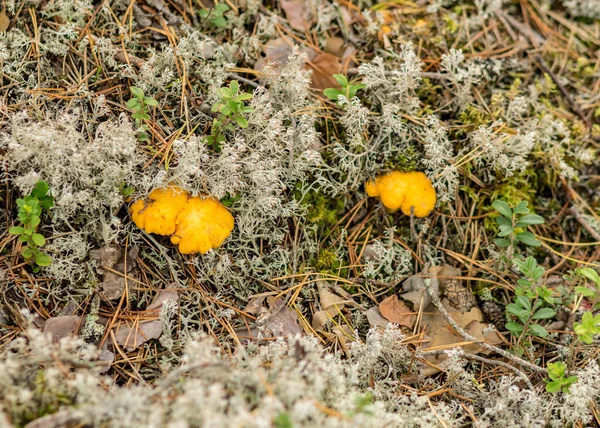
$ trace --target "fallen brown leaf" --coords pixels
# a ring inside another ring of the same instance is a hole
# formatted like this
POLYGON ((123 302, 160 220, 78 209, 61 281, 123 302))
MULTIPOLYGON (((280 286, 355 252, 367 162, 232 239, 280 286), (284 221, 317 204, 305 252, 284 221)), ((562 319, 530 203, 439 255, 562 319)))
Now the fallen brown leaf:
POLYGON ((159 320, 153 320, 151 321, 140 321, 136 323, 132 321, 127 321, 120 323, 114 328, 115 332, 115 341, 127 351, 131 351, 137 348, 149 340, 154 339, 158 339, 161 335, 163 331, 163 323, 159 320))
POLYGON ((81 316, 69 315, 67 316, 62 316, 52 317, 46 320, 43 330, 44 333, 51 333, 53 342, 57 342, 63 338, 72 335, 76 335, 81 323, 81 316))
POLYGON ((309 26, 315 21, 311 9, 310 2, 303 0, 281 0, 280 3, 282 8, 285 12, 286 16, 291 28, 303 32, 311 27, 309 26))
POLYGON ((307 65, 307 69, 311 69, 313 71, 311 81, 311 88, 322 91, 328 88, 337 88, 340 86, 333 77, 333 74, 337 74, 341 73, 342 69, 340 61, 336 56, 325 52, 318 55, 307 65))
POLYGON ((382 301, 379 305, 379 309, 383 317, 392 323, 411 328, 414 323, 416 317, 408 307, 401 301, 400 301, 396 295, 392 295, 382 301))
POLYGON ((370 325, 373 329, 373 327, 382 327, 384 328, 391 323, 383 317, 378 307, 374 306, 364 312, 370 325))

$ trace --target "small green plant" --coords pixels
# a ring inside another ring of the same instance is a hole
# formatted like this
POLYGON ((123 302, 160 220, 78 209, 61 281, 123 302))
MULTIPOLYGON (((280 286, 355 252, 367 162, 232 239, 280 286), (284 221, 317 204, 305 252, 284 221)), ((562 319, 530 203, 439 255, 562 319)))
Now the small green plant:
MULTIPOLYGON (((37 229, 41 221, 41 216, 44 210, 48 210, 54 206, 54 201, 52 196, 48 195, 49 185, 44 181, 38 181, 29 195, 21 199, 17 199, 18 211, 18 219, 21 225, 9 228, 9 233, 19 236, 20 241, 24 243, 21 253, 24 259, 28 262, 33 262, 38 266, 47 266, 51 264, 52 258, 38 249, 44 246, 46 241, 43 235, 37 233, 37 229)), ((34 271, 37 271, 37 266, 34 271)))
POLYGON ((146 97, 142 89, 132 86, 130 89, 132 97, 127 103, 126 106, 133 111, 132 117, 135 121, 136 129, 142 129, 138 137, 140 141, 148 141, 149 137, 146 131, 148 131, 148 126, 143 121, 151 119, 148 113, 148 107, 154 107, 158 106, 158 102, 154 99, 150 97, 146 97))
POLYGON ((578 340, 586 344, 592 344, 594 336, 600 334, 600 315, 595 316, 589 311, 583 314, 581 322, 574 323, 574 331, 577 336, 578 340))
POLYGON ((236 80, 232 80, 229 87, 221 87, 217 93, 219 100, 212 108, 211 111, 219 113, 219 117, 214 119, 212 124, 211 135, 206 138, 207 144, 215 150, 220 151, 221 144, 225 139, 225 132, 235 130, 235 124, 241 128, 245 128, 249 125, 245 115, 254 111, 253 107, 245 105, 244 101, 252 99, 253 94, 239 91, 239 84, 236 80))
POLYGON ((525 230, 526 226, 544 224, 544 219, 540 215, 530 214, 530 210, 527 208, 528 202, 523 200, 512 209, 505 201, 497 200, 492 203, 492 207, 500 214, 496 219, 500 230, 498 234, 498 238, 493 241, 501 248, 514 246, 516 240, 526 245, 538 247, 542 244, 535 238, 534 234, 525 230))
POLYGON ((600 277, 596 271, 591 268, 584 267, 577 269, 574 272, 576 279, 577 277, 590 282, 593 284, 593 288, 590 288, 584 285, 579 285, 575 287, 574 291, 581 296, 578 302, 579 304, 582 298, 586 298, 590 300, 592 305, 592 308, 596 308, 597 303, 600 299, 600 277))
POLYGON ((231 9, 227 4, 219 3, 220 4, 215 4, 213 8, 209 9, 201 9, 199 12, 200 17, 204 20, 208 20, 213 26, 221 28, 225 27, 227 24, 227 20, 224 15, 224 13, 231 9))
POLYGON ((546 391, 550 393, 555 393, 561 391, 564 393, 569 393, 569 387, 578 380, 577 376, 572 376, 566 377, 566 371, 567 367, 564 362, 559 362, 553 363, 548 363, 547 368, 549 379, 546 380, 546 391))
POLYGON ((551 292, 544 286, 538 286, 537 283, 545 273, 545 269, 537 264, 537 261, 532 256, 524 260, 517 259, 513 260, 513 264, 518 267, 521 272, 524 276, 517 281, 518 285, 515 290, 515 298, 514 302, 507 305, 506 308, 509 318, 509 322, 505 326, 514 336, 518 337, 517 348, 524 337, 529 336, 546 337, 547 333, 546 329, 533 321, 552 318, 556 315, 556 311, 552 308, 543 306, 555 304, 551 292))
POLYGON ((355 97, 359 89, 363 89, 366 85, 360 83, 356 83, 356 81, 349 82, 346 76, 339 74, 334 74, 333 77, 338 83, 341 87, 341 89, 332 88, 328 88, 323 91, 323 94, 330 99, 337 102, 339 95, 343 95, 349 100, 355 97))

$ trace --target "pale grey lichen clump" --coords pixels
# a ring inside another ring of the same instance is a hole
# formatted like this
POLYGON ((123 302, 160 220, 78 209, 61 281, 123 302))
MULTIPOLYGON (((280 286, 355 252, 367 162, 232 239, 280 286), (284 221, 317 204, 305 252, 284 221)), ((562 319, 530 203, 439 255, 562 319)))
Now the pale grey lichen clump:
MULTIPOLYGON (((396 328, 391 328, 370 332, 365 342, 353 345, 348 359, 326 352, 315 338, 296 338, 276 341, 268 345, 240 348, 231 356, 224 356, 211 338, 199 336, 188 341, 179 366, 168 370, 153 385, 119 386, 101 372, 102 365, 94 361, 98 351, 78 339, 66 338, 53 345, 48 336, 33 328, 26 331, 24 336, 13 341, 0 355, 0 421, 9 419, 19 424, 46 408, 59 405, 59 401, 73 404, 37 421, 54 427, 57 421, 69 421, 70 425, 84 424, 127 428, 139 426, 156 427, 179 427, 231 425, 253 427, 272 426, 273 421, 300 426, 348 427, 353 426, 377 427, 384 426, 423 427, 456 426, 471 422, 462 408, 460 399, 437 403, 426 395, 397 394, 402 382, 398 376, 407 369, 412 353, 401 343, 402 335, 396 328), (62 361, 60 366, 48 365, 51 361, 62 361), (74 372, 67 369, 71 364, 78 369, 74 372)), ((519 426, 565 426, 579 420, 588 423, 594 418, 588 402, 600 399, 597 383, 600 376, 600 368, 593 362, 577 373, 581 379, 568 395, 550 397, 545 393, 523 389, 515 378, 503 377, 486 386, 478 385, 465 369, 459 353, 450 352, 444 367, 449 377, 448 387, 469 400, 466 405, 470 414, 478 414, 478 425, 486 427, 519 426)))

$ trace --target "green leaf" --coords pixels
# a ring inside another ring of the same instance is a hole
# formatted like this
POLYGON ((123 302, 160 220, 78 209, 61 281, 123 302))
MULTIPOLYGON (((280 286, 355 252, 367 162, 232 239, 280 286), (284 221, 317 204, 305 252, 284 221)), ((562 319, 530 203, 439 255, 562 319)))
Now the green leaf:
POLYGON ((500 227, 500 231, 498 234, 499 237, 504 237, 509 235, 513 233, 514 231, 514 229, 510 226, 501 225, 500 227))
POLYGON ((531 246, 536 247, 541 245, 540 241, 538 241, 532 233, 528 232, 523 232, 516 235, 516 239, 525 244, 529 246, 531 246))
POLYGON ((136 98, 132 98, 126 102, 126 107, 132 110, 139 110, 141 106, 140 100, 136 98))
POLYGON ((37 253, 35 257, 35 263, 39 266, 49 266, 52 262, 52 261, 51 257, 46 254, 39 252, 37 253))
POLYGON ((518 219, 518 221, 515 227, 522 227, 530 225, 535 225, 542 224, 545 222, 544 218, 538 215, 532 214, 528 214, 518 219))
POLYGON ((336 89, 332 88, 328 88, 323 91, 323 94, 330 99, 334 101, 337 101, 338 97, 338 95, 343 94, 343 93, 336 89))
POLYGON ((524 327, 521 325, 517 323, 513 322, 507 322, 505 326, 510 332, 517 336, 523 331, 524 327))
POLYGON ((529 311, 523 308, 516 304, 512 303, 506 306, 506 310, 511 314, 516 316, 521 319, 522 318, 526 319, 529 315, 529 311))
POLYGON ((24 246, 21 251, 22 256, 27 260, 28 260, 32 258, 34 254, 34 250, 32 248, 28 246, 24 246))
POLYGON ((509 246, 510 245, 510 241, 506 239, 502 238, 496 238, 498 239, 494 239, 494 243, 501 248, 504 248, 509 246))
POLYGON ((513 213, 510 207, 506 202, 500 200, 496 200, 492 203, 492 207, 502 215, 508 218, 512 218, 513 214, 513 213))
POLYGON ((293 424, 290 417, 287 413, 279 413, 273 420, 273 427, 276 428, 293 428, 293 424))
POLYGON ((236 96, 235 99, 237 101, 243 101, 248 100, 253 98, 253 94, 244 92, 236 96))
POLYGON ((223 3, 219 3, 214 6, 214 9, 216 12, 223 13, 229 10, 230 8, 227 4, 223 3))
POLYGON ((600 285, 600 277, 596 271, 590 268, 579 268, 578 273, 596 284, 597 286, 600 285))
POLYGON ((232 95, 237 94, 239 90, 239 84, 237 80, 232 80, 229 86, 231 90, 232 95))
POLYGON ((529 327, 529 333, 535 336, 540 337, 546 337, 548 334, 545 328, 537 324, 531 324, 529 327))
POLYGON ((247 128, 248 124, 247 120, 243 117, 241 116, 236 116, 235 119, 236 123, 241 127, 239 128, 247 128))
POLYGON ((555 393, 560 391, 562 386, 561 384, 562 383, 557 381, 553 381, 546 384, 546 391, 550 393, 555 393))
POLYGON ((548 319, 553 317, 556 315, 556 311, 554 309, 548 308, 542 308, 537 311, 532 317, 532 319, 548 319))
POLYGON ((593 297, 596 293, 592 290, 584 286, 577 286, 576 288, 575 286, 575 291, 585 297, 593 297))
POLYGON ((225 18, 223 17, 218 17, 211 20, 212 24, 216 26, 217 27, 225 27, 227 24, 227 22, 225 18))
POLYGON ((48 184, 44 181, 38 181, 35 186, 31 193, 31 196, 35 198, 39 199, 45 196, 48 192, 49 188, 48 184))
POLYGON ((45 196, 39 199, 39 200, 41 207, 47 210, 48 210, 54 206, 54 200, 52 196, 48 195, 45 196))
POLYGON ((133 86, 129 88, 131 89, 130 90, 132 95, 133 96, 141 100, 142 99, 144 98, 144 94, 143 90, 137 87, 133 86))
POLYGON ((349 83, 347 77, 342 74, 334 74, 333 77, 341 87, 347 87, 349 83))
POLYGON ((514 211, 517 214, 529 214, 530 210, 527 208, 528 204, 528 202, 526 201, 522 201, 515 206, 514 211))
POLYGON ((512 226, 512 222, 511 219, 508 218, 500 215, 496 217, 496 222, 501 226, 512 226))
POLYGON ((137 111, 132 114, 132 118, 140 120, 144 119, 145 115, 146 117, 147 115, 141 111, 137 111))
POLYGON ((521 307, 529 311, 531 311, 531 304, 528 298, 527 298, 523 296, 518 296, 516 299, 517 304, 521 307))
POLYGON ((153 98, 149 97, 145 97, 147 98, 144 98, 144 103, 149 106, 154 107, 158 106, 158 101, 157 101, 153 98))
POLYGON ((224 99, 230 99, 233 95, 230 89, 226 87, 221 87, 223 88, 219 88, 219 95, 224 99))
POLYGON ((9 228, 9 232, 11 234, 18 235, 22 235, 24 231, 24 228, 22 227, 17 226, 9 228))
POLYGON ((36 233, 35 233, 31 235, 32 241, 39 247, 44 246, 46 241, 43 235, 36 233))

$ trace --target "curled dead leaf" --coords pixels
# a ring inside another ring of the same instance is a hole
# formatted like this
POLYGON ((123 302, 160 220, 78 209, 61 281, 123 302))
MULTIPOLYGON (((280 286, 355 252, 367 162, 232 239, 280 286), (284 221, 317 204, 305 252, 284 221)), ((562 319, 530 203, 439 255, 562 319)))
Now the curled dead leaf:
POLYGON ((52 317, 47 319, 44 325, 43 332, 51 334, 53 342, 57 342, 61 339, 68 336, 76 335, 78 330, 81 325, 81 317, 73 315, 52 317))

